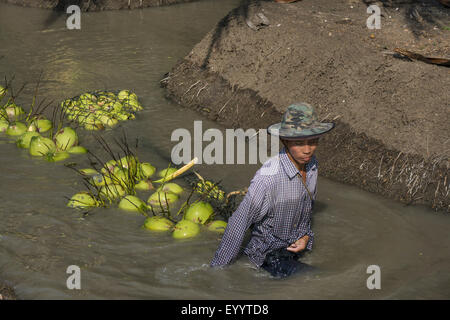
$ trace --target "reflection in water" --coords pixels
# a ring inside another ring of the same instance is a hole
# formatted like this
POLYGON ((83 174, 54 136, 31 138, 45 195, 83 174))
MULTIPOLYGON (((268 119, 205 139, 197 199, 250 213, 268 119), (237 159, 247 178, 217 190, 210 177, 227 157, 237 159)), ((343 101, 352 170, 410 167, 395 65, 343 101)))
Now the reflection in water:
MULTIPOLYGON (((303 257, 304 262, 318 267, 321 272, 311 275, 300 275, 284 281, 273 280, 267 273, 255 269, 245 257, 225 269, 212 269, 207 266, 218 245, 219 236, 205 231, 197 238, 187 241, 174 241, 169 234, 155 234, 142 229, 144 217, 138 214, 125 213, 116 209, 95 209, 86 216, 66 207, 67 197, 82 189, 81 180, 70 170, 58 163, 53 164, 30 158, 25 151, 19 150, 5 137, 0 137, 0 274, 16 285, 18 295, 23 298, 184 298, 194 299, 229 298, 309 299, 324 298, 450 298, 448 216, 420 207, 408 207, 353 188, 319 178, 319 196, 312 223, 316 238, 314 250, 303 257), (373 291, 366 289, 367 267, 373 264, 379 265, 382 273, 381 290, 373 291), (66 268, 72 264, 80 266, 82 291, 66 289, 66 268)), ((16 84, 36 81, 43 69, 44 76, 39 97, 59 101, 86 91, 128 89, 137 93, 145 108, 135 120, 122 124, 130 138, 139 140, 138 156, 160 169, 168 164, 171 148, 177 143, 170 141, 172 130, 183 127, 193 132, 193 120, 203 120, 203 128, 224 128, 165 100, 158 81, 181 58, 239 1, 220 1, 205 1, 167 7, 130 11, 112 11, 83 14, 81 31, 66 31, 64 16, 58 18, 50 25, 44 26, 49 11, 0 5, 0 64, 0 77, 16 75, 16 84)), ((228 190, 239 189, 248 185, 258 166, 254 165, 200 165, 196 168, 203 176, 222 181, 228 190)), ((82 132, 79 137, 85 146, 99 152, 95 139, 90 133, 82 132)), ((35 87, 30 84, 22 94, 19 103, 29 104, 35 87)), ((84 168, 89 165, 85 156, 70 158, 84 168)), ((121 129, 102 133, 107 140, 121 134, 121 129)), ((145 200, 149 194, 144 192, 140 196, 145 200)))

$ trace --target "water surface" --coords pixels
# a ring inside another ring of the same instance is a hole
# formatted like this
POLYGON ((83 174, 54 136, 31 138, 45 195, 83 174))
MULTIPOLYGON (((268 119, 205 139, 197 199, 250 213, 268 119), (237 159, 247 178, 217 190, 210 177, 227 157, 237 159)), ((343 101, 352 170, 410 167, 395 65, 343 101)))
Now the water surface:
MULTIPOLYGON (((171 299, 296 299, 427 298, 448 299, 450 295, 450 258, 449 217, 422 207, 408 207, 352 187, 319 178, 318 206, 313 219, 313 229, 316 235, 314 250, 304 256, 304 261, 318 267, 320 271, 309 275, 299 275, 283 281, 274 280, 263 271, 255 270, 245 257, 226 269, 212 269, 208 266, 221 237, 205 231, 193 240, 174 241, 169 234, 154 234, 141 228, 145 218, 138 214, 129 214, 113 208, 94 210, 88 217, 66 207, 67 198, 84 188, 76 173, 59 163, 53 164, 30 158, 25 151, 17 149, 4 135, 0 139, 0 276, 14 284, 19 298, 30 299, 171 299), (66 285, 68 265, 81 266, 82 290, 67 290, 66 285), (368 265, 378 265, 381 269, 381 290, 368 290, 366 285, 368 265)), ((159 168, 164 168, 170 159, 171 150, 175 143, 170 141, 171 132, 177 128, 193 129, 193 120, 202 120, 204 128, 224 128, 191 111, 165 100, 159 81, 238 1, 204 1, 167 7, 130 11, 111 11, 82 14, 82 30, 66 30, 64 15, 47 25, 49 11, 0 5, 0 78, 15 76, 15 86, 30 82, 18 99, 25 107, 29 104, 40 72, 44 71, 39 96, 58 101, 87 91, 129 89, 137 93, 145 108, 135 120, 122 124, 130 140, 138 139, 138 154, 141 160, 150 162, 159 168)), ((223 181, 224 187, 229 191, 246 187, 259 166, 253 165, 198 165, 197 170, 204 176, 223 181)), ((100 153, 93 135, 82 131, 80 138, 83 145, 100 153)), ((107 139, 120 136, 119 128, 102 134, 107 139)), ((85 156, 80 156, 69 159, 83 165, 89 165, 85 156)), ((148 197, 149 193, 141 193, 142 199, 148 197)))

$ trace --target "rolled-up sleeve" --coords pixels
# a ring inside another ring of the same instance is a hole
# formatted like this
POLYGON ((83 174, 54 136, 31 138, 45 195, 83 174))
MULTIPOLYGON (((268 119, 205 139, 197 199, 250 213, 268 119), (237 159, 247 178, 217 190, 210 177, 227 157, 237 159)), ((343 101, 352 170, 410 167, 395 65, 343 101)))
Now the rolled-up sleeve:
POLYGON ((261 178, 251 180, 252 181, 246 195, 236 211, 232 215, 229 219, 228 223, 220 244, 211 263, 211 267, 226 265, 232 263, 239 253, 246 231, 252 224, 262 220, 266 214, 269 207, 268 198, 267 186, 261 178))
POLYGON ((312 250, 313 242, 314 244, 314 233, 311 229, 305 234, 309 236, 309 238, 306 248, 308 250, 312 250))

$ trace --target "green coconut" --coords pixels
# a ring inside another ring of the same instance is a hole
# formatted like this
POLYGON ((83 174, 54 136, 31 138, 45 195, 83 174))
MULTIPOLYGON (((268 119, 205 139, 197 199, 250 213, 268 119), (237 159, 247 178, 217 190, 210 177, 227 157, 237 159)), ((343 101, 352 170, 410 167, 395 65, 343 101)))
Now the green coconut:
POLYGON ((172 222, 168 219, 164 217, 158 216, 154 216, 147 218, 144 223, 144 227, 147 229, 154 231, 166 231, 170 230, 174 227, 174 223, 172 222))
POLYGON ((32 123, 36 128, 38 132, 43 133, 49 131, 53 126, 52 122, 50 120, 42 118, 35 120, 32 123))
POLYGON ((136 119, 136 118, 135 114, 127 112, 124 112, 124 116, 125 114, 127 118, 127 120, 132 120, 136 119))
POLYGON ((115 113, 119 113, 122 112, 123 105, 118 101, 117 101, 113 103, 112 108, 113 109, 115 113))
POLYGON ((175 225, 174 230, 172 234, 173 238, 178 239, 184 239, 194 237, 199 234, 200 230, 200 229, 199 225, 191 221, 187 220, 181 220, 175 225))
POLYGON ((90 124, 86 123, 84 126, 85 129, 88 130, 92 131, 103 130, 104 128, 103 124, 99 123, 94 124, 90 124))
POLYGON ((70 154, 86 154, 88 151, 85 147, 81 146, 75 146, 71 147, 71 148, 67 150, 70 154))
POLYGON ((164 192, 155 192, 149 197, 147 201, 149 205, 155 208, 159 208, 161 205, 163 208, 167 206, 167 202, 169 205, 177 201, 179 197, 178 196, 177 194, 164 192))
POLYGON ((105 167, 101 169, 101 173, 102 172, 106 174, 109 172, 114 172, 117 167, 117 162, 114 160, 109 160, 111 161, 106 162, 104 166, 105 167))
POLYGON ((92 176, 100 174, 94 169, 90 168, 85 168, 87 169, 80 169, 79 172, 84 175, 88 176, 92 176))
POLYGON ((26 113, 25 112, 20 106, 18 106, 12 102, 11 104, 7 105, 4 110, 5 110, 8 117, 12 120, 19 120, 24 117, 22 116, 26 113))
POLYGON ((9 125, 5 132, 7 135, 14 136, 19 136, 24 134, 27 130, 27 129, 26 125, 20 122, 14 122, 9 125))
POLYGON ((33 123, 32 123, 28 126, 27 131, 30 132, 37 132, 38 130, 35 124, 33 123))
POLYGON ((158 172, 158 176, 162 178, 167 177, 176 172, 178 170, 175 168, 167 168, 165 169, 164 169, 158 172))
POLYGON ((122 187, 122 186, 115 184, 104 185, 100 190, 100 195, 110 199, 115 199, 125 195, 125 191, 122 187))
POLYGON ((128 98, 130 95, 130 91, 128 90, 121 90, 118 94, 117 96, 119 100, 123 100, 128 99, 128 98))
POLYGON ((129 107, 134 111, 139 111, 143 110, 143 108, 141 104, 136 100, 130 99, 128 102, 129 107))
POLYGON ((125 121, 128 120, 128 115, 123 113, 120 113, 115 115, 117 119, 121 121, 125 121))
POLYGON ((55 139, 56 145, 58 149, 64 151, 70 148, 78 143, 78 137, 75 130, 70 127, 64 127, 55 135, 55 139))
POLYGON ((215 232, 222 233, 224 233, 227 226, 227 222, 220 220, 214 220, 216 221, 212 221, 208 226, 208 230, 215 232))
POLYGON ((31 138, 30 146, 29 151, 30 155, 35 156, 43 156, 50 152, 55 152, 56 150, 56 146, 54 142, 51 139, 43 137, 36 136, 31 138))
POLYGON ((184 219, 192 221, 196 223, 203 224, 208 221, 211 217, 214 211, 212 206, 208 203, 203 201, 199 201, 190 205, 186 211, 186 213, 184 219))
POLYGON ((69 201, 67 205, 67 206, 73 208, 78 208, 95 207, 98 205, 96 200, 95 200, 93 196, 86 192, 82 192, 75 194, 69 201))
POLYGON ((31 140, 33 137, 37 137, 41 135, 37 132, 25 132, 22 136, 21 135, 17 141, 16 140, 16 145, 20 148, 29 148, 30 146, 31 140))
POLYGON ((164 185, 160 186, 157 190, 157 191, 168 192, 174 193, 178 195, 182 193, 184 190, 182 187, 175 183, 165 183, 164 185))
POLYGON ((1 119, 0 120, 0 132, 6 132, 6 131, 9 126, 9 122, 7 120, 1 119))
POLYGON ((105 186, 107 183, 108 185, 113 184, 111 177, 110 177, 107 175, 97 174, 92 177, 92 183, 98 187, 105 186))
POLYGON ((135 184, 135 189, 138 190, 145 191, 154 189, 153 185, 152 185, 151 181, 147 180, 141 180, 135 184))
POLYGON ((6 95, 7 91, 7 89, 0 85, 0 99, 4 97, 6 95))
POLYGON ((112 179, 114 182, 114 183, 119 184, 125 187, 127 187, 132 181, 128 172, 128 170, 118 168, 120 169, 116 169, 111 175, 112 179))
POLYGON ((140 211, 144 211, 148 208, 144 201, 135 196, 130 195, 126 195, 119 203, 119 208, 124 210, 131 211, 139 212, 140 211))
POLYGON ((211 181, 201 181, 197 183, 196 191, 201 194, 207 194, 208 196, 209 197, 214 198, 219 200, 223 200, 225 195, 224 191, 220 190, 218 186, 213 184, 211 181))
POLYGON ((50 162, 56 162, 65 160, 70 157, 70 154, 66 151, 59 151, 55 152, 50 152, 45 155, 45 159, 50 162))
POLYGON ((111 118, 106 116, 102 116, 101 118, 100 116, 100 120, 104 126, 109 127, 113 127, 118 124, 118 120, 114 118, 111 118))
POLYGON ((121 159, 117 161, 117 164, 123 168, 126 169, 135 170, 132 172, 136 173, 137 171, 137 167, 139 162, 137 158, 137 157, 128 155, 130 156, 127 156, 121 158, 121 159))
POLYGON ((139 172, 142 177, 148 178, 152 176, 155 173, 156 169, 156 168, 149 163, 144 162, 140 164, 139 168, 139 172))

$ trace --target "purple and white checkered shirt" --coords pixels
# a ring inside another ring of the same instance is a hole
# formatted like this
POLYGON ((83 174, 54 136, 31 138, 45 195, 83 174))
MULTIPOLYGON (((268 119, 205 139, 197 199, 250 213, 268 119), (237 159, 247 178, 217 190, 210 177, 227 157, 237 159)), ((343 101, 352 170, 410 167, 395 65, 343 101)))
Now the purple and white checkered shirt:
POLYGON ((246 195, 238 208, 229 219, 224 235, 212 261, 210 266, 220 266, 230 264, 238 256, 247 229, 253 225, 251 237, 244 251, 252 262, 259 267, 263 264, 266 254, 274 250, 287 247, 305 235, 310 237, 306 248, 311 251, 314 238, 314 234, 311 229, 311 213, 316 194, 316 185, 318 173, 316 158, 313 156, 306 166, 306 184, 313 198, 310 198, 301 180, 301 174, 288 157, 284 147, 276 157, 271 158, 258 170, 252 180, 246 195))

